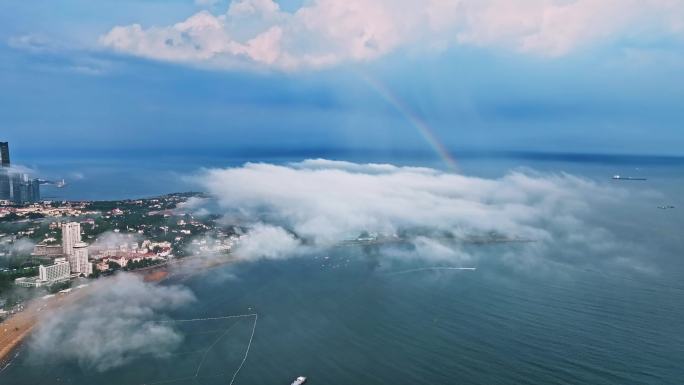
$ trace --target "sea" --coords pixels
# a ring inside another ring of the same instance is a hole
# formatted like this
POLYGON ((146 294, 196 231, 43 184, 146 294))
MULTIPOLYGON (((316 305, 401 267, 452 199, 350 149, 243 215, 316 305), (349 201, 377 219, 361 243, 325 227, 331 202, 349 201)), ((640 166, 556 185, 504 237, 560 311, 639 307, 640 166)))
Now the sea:
MULTIPOLYGON (((468 252, 477 256, 475 270, 450 270, 420 259, 387 262, 385 255, 392 252, 377 246, 350 245, 282 260, 266 260, 223 265, 167 280, 161 285, 180 285, 191 289, 198 301, 163 315, 166 319, 181 320, 175 328, 185 337, 179 348, 165 356, 141 356, 117 368, 99 371, 74 362, 36 361, 25 347, 19 350, 17 358, 0 375, 0 385, 45 384, 289 384, 298 376, 306 376, 309 384, 344 385, 361 384, 684 384, 684 158, 623 155, 508 152, 502 153, 468 153, 456 157, 460 173, 494 179, 514 170, 533 170, 544 173, 567 173, 604 185, 615 184, 634 193, 604 211, 599 207, 593 215, 618 241, 638 245, 634 266, 617 266, 598 260, 605 255, 583 255, 576 261, 554 257, 565 250, 549 249, 546 263, 517 264, 506 257, 513 252, 525 253, 525 244, 480 244, 468 246, 468 252), (644 181, 613 181, 613 174, 648 178, 644 181)), ((213 154, 194 157, 162 156, 139 159, 33 160, 35 170, 67 179, 66 188, 44 187, 44 195, 56 199, 117 199, 147 197, 171 192, 197 190, 191 175, 213 167, 235 167, 247 162, 288 163, 316 157, 343 160, 443 167, 439 158, 378 153, 354 154, 323 152, 236 157, 213 154)))

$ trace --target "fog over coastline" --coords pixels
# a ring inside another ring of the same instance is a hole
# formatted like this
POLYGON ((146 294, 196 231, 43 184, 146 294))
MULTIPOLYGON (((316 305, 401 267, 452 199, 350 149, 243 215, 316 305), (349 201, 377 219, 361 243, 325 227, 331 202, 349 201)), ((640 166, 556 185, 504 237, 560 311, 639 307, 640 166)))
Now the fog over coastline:
MULTIPOLYGON (((530 242, 502 256, 504 261, 529 263, 547 257, 569 262, 596 263, 630 260, 639 251, 627 243, 617 240, 613 234, 594 220, 601 210, 610 209, 615 201, 634 193, 622 188, 599 183, 565 173, 541 173, 531 170, 513 170, 500 178, 492 179, 449 173, 425 167, 400 167, 388 164, 362 164, 321 159, 312 159, 285 165, 262 163, 247 163, 240 167, 207 169, 194 178, 218 203, 219 214, 224 215, 226 222, 253 223, 253 230, 246 235, 249 246, 238 247, 236 253, 239 259, 241 248, 245 259, 263 258, 281 258, 312 247, 325 248, 369 233, 387 237, 399 237, 412 243, 415 250, 411 257, 452 262, 473 261, 472 256, 462 249, 463 241, 493 239, 530 242), (601 260, 588 261, 588 254, 601 260), (271 236, 261 237, 266 228, 271 236), (303 241, 297 243, 291 234, 303 241)), ((405 254, 395 250, 391 256, 399 257, 405 254)))
MULTIPOLYGON (((527 169, 512 170, 500 178, 485 178, 445 172, 427 167, 403 167, 387 164, 365 164, 317 159, 288 164, 248 163, 238 167, 206 169, 190 178, 208 193, 209 198, 192 198, 177 209, 195 215, 220 214, 225 225, 238 225, 239 238, 229 257, 236 261, 283 260, 294 256, 324 258, 332 247, 381 240, 370 253, 373 259, 372 270, 382 265, 383 272, 419 271, 421 267, 472 266, 482 267, 503 264, 544 274, 560 264, 599 271, 608 266, 642 273, 655 271, 639 245, 619 236, 611 226, 605 226, 600 219, 606 211, 623 209, 622 202, 639 194, 649 194, 564 173, 542 173, 527 169), (499 243, 501 247, 482 252, 481 245, 499 243)), ((186 286, 144 283, 136 274, 122 273, 92 283, 88 297, 42 316, 42 321, 28 344, 30 355, 35 362, 49 356, 51 360, 77 363, 84 368, 101 372, 125 365, 143 356, 162 357, 173 352, 184 343, 184 335, 170 323, 158 323, 168 312, 193 303, 196 297, 186 286)), ((191 242, 187 251, 199 257, 173 268, 184 272, 205 270, 207 260, 228 260, 224 251, 203 250, 191 242)), ((215 269, 205 280, 211 284, 235 280, 240 273, 230 269, 215 269)), ((96 245, 116 244, 131 238, 120 234, 106 233, 97 238, 96 245)), ((213 243, 212 235, 203 235, 208 243, 213 243)))
POLYGON ((75 303, 64 306, 42 316, 42 320, 30 340, 28 346, 31 355, 37 363, 47 358, 52 362, 73 360, 85 368, 93 369, 100 372, 120 366, 146 355, 162 356, 171 352, 183 342, 183 336, 173 328, 173 324, 158 323, 164 312, 175 309, 193 302, 195 298, 191 291, 181 286, 157 285, 143 282, 138 275, 122 273, 110 278, 101 279, 92 284, 89 295, 75 303))

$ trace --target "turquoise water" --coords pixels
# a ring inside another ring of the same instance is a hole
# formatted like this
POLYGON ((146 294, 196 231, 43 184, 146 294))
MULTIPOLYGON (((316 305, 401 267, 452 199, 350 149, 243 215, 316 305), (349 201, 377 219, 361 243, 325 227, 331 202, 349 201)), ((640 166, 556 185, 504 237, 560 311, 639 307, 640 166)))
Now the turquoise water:
MULTIPOLYGON (((395 249, 378 247, 344 247, 280 261, 264 261, 222 266, 197 274, 164 283, 188 286, 195 294, 198 302, 162 316, 176 320, 258 313, 258 321, 251 317, 178 323, 175 327, 185 341, 166 357, 140 356, 128 365, 101 373, 70 362, 37 362, 25 349, 0 378, 1 384, 136 384, 162 382, 172 384, 228 384, 243 359, 254 327, 254 334, 246 360, 235 379, 235 384, 288 384, 298 375, 307 375, 312 384, 681 384, 684 377, 684 262, 683 169, 677 165, 649 165, 643 172, 649 176, 649 182, 622 186, 633 191, 655 190, 662 195, 636 194, 630 200, 596 208, 589 221, 609 229, 620 243, 638 246, 633 267, 607 263, 607 255, 552 247, 537 263, 511 262, 510 253, 525 255, 530 244, 467 245, 467 251, 476 256, 475 271, 436 270, 408 271, 412 269, 443 264, 419 260, 393 260, 395 249), (657 210, 657 204, 675 204, 674 210, 657 210)), ((548 162, 531 164, 537 169, 569 172, 609 184, 607 176, 636 170, 634 165, 590 165, 579 163, 548 162)), ((463 167, 491 177, 504 172, 503 162, 479 166, 467 164, 463 167)))

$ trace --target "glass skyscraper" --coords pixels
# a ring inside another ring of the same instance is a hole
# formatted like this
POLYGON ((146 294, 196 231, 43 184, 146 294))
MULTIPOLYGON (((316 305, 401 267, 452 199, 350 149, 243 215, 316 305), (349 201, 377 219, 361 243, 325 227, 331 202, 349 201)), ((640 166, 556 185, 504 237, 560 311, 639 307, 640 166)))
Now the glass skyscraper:
POLYGON ((10 168, 9 147, 8 142, 0 142, 0 200, 10 200, 11 196, 11 188, 9 166, 10 168))
POLYGON ((0 142, 0 164, 4 167, 9 167, 10 163, 9 150, 9 143, 7 142, 0 142))

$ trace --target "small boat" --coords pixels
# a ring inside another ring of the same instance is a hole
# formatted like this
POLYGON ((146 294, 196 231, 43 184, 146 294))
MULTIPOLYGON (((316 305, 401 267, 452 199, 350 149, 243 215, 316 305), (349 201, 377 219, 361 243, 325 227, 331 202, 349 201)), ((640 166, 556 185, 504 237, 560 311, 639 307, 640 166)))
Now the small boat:
POLYGON ((296 378, 296 380, 290 385, 300 385, 304 384, 307 380, 307 378, 303 376, 300 376, 296 378))

